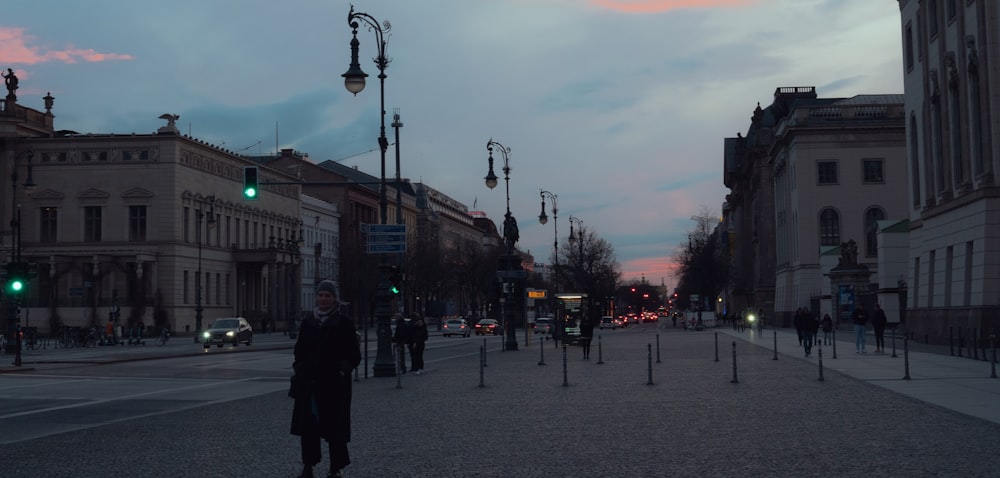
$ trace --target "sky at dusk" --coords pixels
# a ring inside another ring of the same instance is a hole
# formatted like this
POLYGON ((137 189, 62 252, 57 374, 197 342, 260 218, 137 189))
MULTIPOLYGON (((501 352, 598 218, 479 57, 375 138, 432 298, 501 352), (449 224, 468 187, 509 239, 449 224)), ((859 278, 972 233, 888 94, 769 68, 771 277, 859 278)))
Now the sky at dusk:
MULTIPOLYGON (((354 9, 389 23, 385 91, 388 128, 395 107, 400 110, 401 177, 422 181, 502 224, 505 205, 503 179, 493 191, 484 186, 490 138, 510 148, 510 209, 520 225, 520 248, 546 264, 552 251, 554 219, 539 225, 541 188, 558 195, 558 234, 565 248, 571 214, 613 246, 625 280, 641 278, 673 286, 674 254, 697 224, 691 218, 706 211, 718 215, 728 190, 723 184, 723 139, 746 131, 754 107, 770 105, 775 87, 815 86, 821 98, 903 92, 899 10, 896 0, 357 0, 354 9)), ((198 139, 250 155, 266 155, 290 147, 317 161, 336 160, 378 177, 379 92, 375 34, 362 27, 359 32, 361 66, 369 75, 367 88, 355 97, 345 90, 342 76, 350 63, 349 1, 175 0, 167 2, 35 0, 5 3, 0 21, 0 69, 13 68, 20 80, 18 103, 41 110, 46 92, 55 97, 55 127, 85 133, 151 133, 164 124, 161 113, 180 114, 177 126, 198 139)), ((386 175, 395 176, 394 147, 390 149, 386 175)))

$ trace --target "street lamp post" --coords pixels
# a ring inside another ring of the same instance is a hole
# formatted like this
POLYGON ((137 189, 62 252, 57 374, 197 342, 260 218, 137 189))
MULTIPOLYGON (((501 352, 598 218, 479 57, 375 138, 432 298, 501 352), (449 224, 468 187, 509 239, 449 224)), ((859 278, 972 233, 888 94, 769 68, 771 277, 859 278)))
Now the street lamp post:
MULTIPOLYGON (((509 165, 509 157, 510 149, 491 139, 487 142, 487 148, 489 152, 488 162, 489 166, 488 174, 485 178, 485 183, 491 190, 497 186, 498 179, 494 172, 493 147, 497 147, 503 158, 503 168, 506 191, 506 210, 503 231, 503 235, 506 248, 506 253, 502 262, 503 266, 501 273, 506 293, 508 279, 518 278, 517 273, 520 269, 519 264, 515 263, 514 254, 515 246, 519 238, 519 234, 516 220, 510 210, 509 175, 511 169, 509 165)), ((518 346, 514 328, 514 321, 507 319, 507 315, 504 298, 501 298, 501 314, 507 321, 505 350, 517 350, 518 346)))
MULTIPOLYGON (((385 71, 390 61, 385 55, 387 44, 384 37, 392 28, 387 20, 380 24, 376 19, 367 13, 355 12, 352 4, 348 17, 348 24, 352 28, 351 53, 351 62, 348 71, 343 74, 346 89, 355 95, 364 89, 367 74, 363 72, 358 61, 359 42, 357 38, 357 30, 362 22, 375 34, 378 52, 374 62, 379 70, 381 127, 378 141, 381 153, 381 165, 379 203, 380 224, 387 224, 386 155, 388 146, 385 121, 385 71)), ((384 260, 380 259, 376 297, 377 339, 377 354, 373 372, 376 377, 395 377, 395 365, 392 355, 391 343, 390 316, 392 312, 391 299, 388 289, 387 271, 388 267, 384 260)))
POLYGON ((197 223, 196 233, 198 237, 197 243, 198 251, 198 261, 197 274, 195 279, 196 293, 195 299, 196 303, 195 312, 195 317, 196 321, 195 326, 194 342, 198 343, 201 339, 203 315, 202 294, 202 257, 203 235, 203 220, 205 223, 205 232, 215 224, 214 209, 215 195, 205 197, 205 201, 209 203, 210 210, 205 221, 205 215, 203 211, 204 205, 196 211, 197 223))
POLYGON ((553 244, 554 250, 554 279, 552 283, 554 289, 558 290, 557 284, 559 273, 558 240, 558 208, 557 204, 558 196, 546 190, 540 190, 541 202, 541 212, 539 216, 539 223, 544 225, 548 222, 548 218, 546 214, 545 202, 546 196, 550 199, 552 204, 551 208, 553 216, 554 228, 554 240, 553 244))
MULTIPOLYGON (((21 206, 17 200, 17 183, 19 179, 16 157, 11 174, 12 208, 12 217, 10 223, 12 234, 12 253, 10 263, 15 264, 19 267, 23 267, 21 251, 21 206)), ((13 327, 15 354, 13 365, 18 366, 22 365, 21 347, 20 298, 26 291, 22 290, 9 300, 8 317, 14 321, 13 327)), ((29 150, 26 155, 27 159, 27 178, 22 185, 26 192, 30 193, 34 191, 36 185, 33 180, 33 169, 32 165, 33 151, 29 150)), ((23 276, 17 278, 24 280, 23 276)), ((8 324, 8 330, 12 328, 8 324)))

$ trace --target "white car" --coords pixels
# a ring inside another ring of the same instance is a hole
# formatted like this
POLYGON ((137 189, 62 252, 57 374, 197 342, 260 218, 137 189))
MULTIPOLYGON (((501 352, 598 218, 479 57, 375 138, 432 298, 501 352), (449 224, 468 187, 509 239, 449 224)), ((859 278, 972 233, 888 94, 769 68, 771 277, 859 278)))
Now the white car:
POLYGON ((609 328, 613 330, 617 328, 617 325, 614 318, 610 316, 603 316, 599 324, 599 329, 609 328))
POLYGON ((443 324, 442 328, 443 336, 448 337, 452 335, 459 335, 465 337, 469 337, 471 334, 471 328, 465 319, 449 319, 443 324))
POLYGON ((534 334, 549 334, 551 333, 554 321, 554 318, 548 317, 541 317, 535 319, 534 326, 534 334))

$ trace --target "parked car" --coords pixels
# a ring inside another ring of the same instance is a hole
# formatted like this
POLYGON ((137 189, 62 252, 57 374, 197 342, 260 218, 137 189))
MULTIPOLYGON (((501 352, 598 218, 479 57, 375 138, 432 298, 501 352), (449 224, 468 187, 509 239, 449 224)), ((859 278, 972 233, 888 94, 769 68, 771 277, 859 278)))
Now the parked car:
POLYGON ((247 345, 252 345, 253 332, 252 328, 246 319, 241 317, 235 318, 224 318, 216 319, 203 333, 203 344, 206 349, 214 344, 220 347, 228 343, 238 347, 239 342, 243 342, 247 345))
POLYGON ((616 322, 614 318, 610 316, 603 316, 599 324, 599 329, 609 328, 613 330, 617 328, 616 322))
POLYGON ((548 317, 541 317, 535 319, 534 332, 536 334, 551 334, 552 328, 554 322, 554 318, 548 317))
POLYGON ((465 319, 448 319, 444 324, 442 328, 444 338, 453 335, 459 335, 465 337, 469 337, 471 334, 471 328, 465 319))
POLYGON ((475 325, 475 335, 498 335, 502 334, 502 328, 497 320, 493 319, 482 319, 475 325))

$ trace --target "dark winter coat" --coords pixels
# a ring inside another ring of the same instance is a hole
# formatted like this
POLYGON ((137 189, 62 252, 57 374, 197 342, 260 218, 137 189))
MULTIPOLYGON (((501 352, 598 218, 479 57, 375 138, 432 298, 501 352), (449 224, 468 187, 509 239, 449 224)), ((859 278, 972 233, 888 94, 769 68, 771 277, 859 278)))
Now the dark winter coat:
POLYGON ((352 386, 352 372, 361 362, 360 346, 355 326, 351 320, 339 314, 332 314, 323 323, 314 314, 302 321, 295 346, 293 367, 296 380, 303 384, 302 391, 295 398, 291 428, 292 435, 300 435, 317 432, 328 441, 350 442, 350 417, 352 386), (318 418, 313 414, 312 397, 315 401, 318 418))
POLYGON ((872 319, 872 325, 873 329, 878 331, 886 329, 887 321, 887 317, 883 309, 879 308, 874 312, 872 319))

